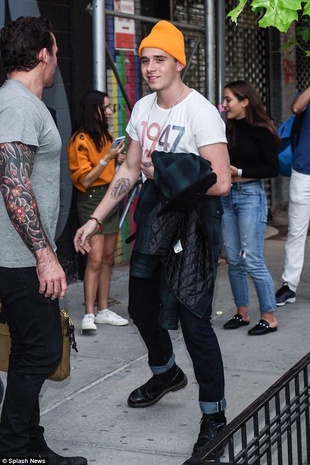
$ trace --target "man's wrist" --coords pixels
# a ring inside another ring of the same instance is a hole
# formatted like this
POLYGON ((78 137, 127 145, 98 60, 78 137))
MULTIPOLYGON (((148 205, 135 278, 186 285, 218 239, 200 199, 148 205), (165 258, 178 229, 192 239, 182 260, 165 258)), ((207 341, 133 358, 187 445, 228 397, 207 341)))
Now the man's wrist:
POLYGON ((94 216, 90 216, 90 220, 92 220, 96 222, 99 228, 99 232, 102 232, 102 223, 98 218, 94 216))
POLYGON ((38 249, 34 250, 34 254, 37 262, 47 260, 52 260, 53 258, 57 258, 57 256, 55 252, 52 247, 48 244, 38 249))

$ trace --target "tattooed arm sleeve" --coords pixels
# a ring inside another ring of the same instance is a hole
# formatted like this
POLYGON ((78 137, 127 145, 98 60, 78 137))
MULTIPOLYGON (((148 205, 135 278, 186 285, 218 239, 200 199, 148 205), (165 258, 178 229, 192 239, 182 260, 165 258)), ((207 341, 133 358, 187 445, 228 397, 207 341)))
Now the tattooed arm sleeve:
POLYGON ((32 172, 36 151, 36 147, 23 144, 19 142, 0 143, 0 187, 8 214, 12 224, 32 253, 34 253, 39 250, 48 247, 49 243, 44 231, 41 223, 37 203, 31 185, 30 176, 32 172))
POLYGON ((131 187, 130 180, 127 178, 119 178, 112 187, 111 190, 111 198, 116 199, 122 198, 123 197, 130 191, 131 187))

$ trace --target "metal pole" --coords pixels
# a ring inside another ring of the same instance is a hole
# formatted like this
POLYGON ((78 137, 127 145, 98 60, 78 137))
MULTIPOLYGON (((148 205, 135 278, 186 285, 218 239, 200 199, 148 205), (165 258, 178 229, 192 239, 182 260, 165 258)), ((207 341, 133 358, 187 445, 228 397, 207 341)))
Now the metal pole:
POLYGON ((119 226, 120 230, 122 226, 129 209, 133 199, 134 199, 135 194, 137 193, 140 187, 143 183, 141 174, 130 193, 129 198, 122 214, 121 218, 120 219, 119 226))
POLYGON ((173 21, 174 19, 174 9, 173 2, 174 4, 173 0, 170 0, 170 21, 173 21))
POLYGON ((224 0, 217 0, 216 17, 216 25, 217 23, 216 32, 216 44, 217 42, 216 54, 217 82, 216 101, 216 105, 219 105, 222 101, 223 92, 223 88, 225 84, 225 4, 224 0))
POLYGON ((106 32, 105 21, 105 0, 93 0, 92 7, 93 29, 93 81, 94 89, 102 91, 106 91, 106 64, 105 41, 106 32))
POLYGON ((214 0, 205 0, 205 59, 206 79, 205 96, 213 103, 215 103, 215 34, 214 15, 215 17, 214 8, 214 0))
POLYGON ((127 214, 130 207, 132 201, 135 195, 138 188, 138 185, 136 188, 135 186, 132 190, 128 200, 121 217, 119 223, 119 229, 121 229, 127 214))

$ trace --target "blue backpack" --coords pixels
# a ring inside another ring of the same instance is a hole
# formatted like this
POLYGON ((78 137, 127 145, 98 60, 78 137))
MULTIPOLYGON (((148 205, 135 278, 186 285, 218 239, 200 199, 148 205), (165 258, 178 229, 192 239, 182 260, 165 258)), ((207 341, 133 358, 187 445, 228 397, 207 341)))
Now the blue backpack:
POLYGON ((294 124, 296 118, 295 114, 289 118, 283 123, 281 124, 277 130, 278 134, 282 141, 282 143, 278 153, 279 165, 279 171, 282 176, 291 176, 291 167, 293 156, 292 140, 294 124))
POLYGON ((282 143, 278 153, 279 165, 279 171, 282 176, 291 176, 293 156, 294 150, 298 145, 302 126, 303 117, 305 112, 295 115, 293 115, 289 118, 282 124, 281 124, 277 130, 278 134, 282 141, 282 143))

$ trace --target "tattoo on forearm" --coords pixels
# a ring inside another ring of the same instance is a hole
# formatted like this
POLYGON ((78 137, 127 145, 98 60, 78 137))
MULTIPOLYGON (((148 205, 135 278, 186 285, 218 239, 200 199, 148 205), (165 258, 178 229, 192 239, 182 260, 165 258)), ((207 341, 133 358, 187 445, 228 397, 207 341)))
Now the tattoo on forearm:
POLYGON ((36 147, 23 144, 19 142, 0 144, 0 188, 8 214, 13 225, 27 246, 33 252, 46 247, 50 244, 43 230, 35 197, 32 189, 30 177, 33 169, 36 147))
POLYGON ((113 187, 111 192, 111 196, 113 199, 117 199, 125 195, 130 191, 131 187, 131 186, 130 182, 128 178, 120 178, 120 179, 116 181, 115 185, 113 187))

